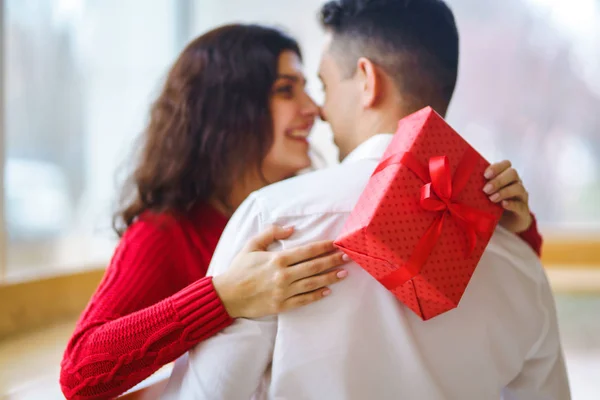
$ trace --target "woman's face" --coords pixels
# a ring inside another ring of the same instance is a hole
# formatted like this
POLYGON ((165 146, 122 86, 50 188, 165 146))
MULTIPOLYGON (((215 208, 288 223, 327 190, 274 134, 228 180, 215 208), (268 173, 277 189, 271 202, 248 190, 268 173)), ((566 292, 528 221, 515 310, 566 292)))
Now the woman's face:
POLYGON ((270 109, 273 121, 273 143, 262 164, 262 171, 266 179, 271 183, 281 180, 294 175, 300 170, 310 166, 310 160, 308 154, 309 146, 307 138, 319 112, 319 108, 304 90, 306 81, 302 71, 302 64, 297 54, 291 51, 285 51, 280 56, 278 62, 278 76, 272 89, 270 104, 270 109))

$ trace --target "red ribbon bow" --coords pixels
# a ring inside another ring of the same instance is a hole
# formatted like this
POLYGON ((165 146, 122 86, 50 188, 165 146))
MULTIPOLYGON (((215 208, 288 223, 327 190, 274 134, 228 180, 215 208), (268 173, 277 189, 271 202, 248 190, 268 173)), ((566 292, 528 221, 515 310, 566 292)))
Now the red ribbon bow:
POLYGON ((418 275, 432 252, 442 233, 443 226, 447 217, 452 217, 465 232, 469 243, 467 256, 471 255, 475 247, 478 234, 486 233, 491 234, 495 228, 497 219, 493 214, 481 211, 474 208, 458 202, 457 198, 468 182, 478 161, 478 154, 470 147, 463 156, 452 179, 448 156, 431 157, 429 161, 429 169, 422 165, 414 155, 409 152, 392 155, 380 163, 373 175, 392 165, 401 164, 407 167, 426 183, 421 189, 420 205, 423 209, 439 213, 438 217, 428 229, 418 243, 413 253, 405 265, 379 280, 387 289, 393 289, 403 284, 418 275))

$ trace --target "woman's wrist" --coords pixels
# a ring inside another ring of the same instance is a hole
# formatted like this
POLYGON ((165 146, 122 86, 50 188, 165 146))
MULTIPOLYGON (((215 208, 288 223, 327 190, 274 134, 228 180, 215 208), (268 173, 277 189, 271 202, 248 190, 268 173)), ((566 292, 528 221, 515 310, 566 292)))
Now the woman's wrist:
POLYGON ((233 318, 238 318, 242 317, 242 310, 240 306, 238 287, 239 285, 230 281, 226 275, 220 275, 212 278, 213 285, 227 313, 233 318))

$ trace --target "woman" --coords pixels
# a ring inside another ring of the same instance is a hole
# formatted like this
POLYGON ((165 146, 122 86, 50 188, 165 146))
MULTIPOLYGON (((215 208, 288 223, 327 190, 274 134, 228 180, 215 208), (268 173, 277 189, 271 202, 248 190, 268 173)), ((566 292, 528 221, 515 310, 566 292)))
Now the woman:
MULTIPOLYGON (((340 269, 322 273, 343 264, 343 255, 334 252, 331 242, 318 243, 276 254, 265 252, 270 243, 290 236, 293 230, 275 227, 251 242, 235 260, 228 274, 213 278, 205 276, 212 255, 229 216, 252 191, 295 174, 310 165, 306 138, 320 109, 305 92, 303 76, 280 73, 300 63, 301 54, 297 42, 276 30, 258 26, 230 25, 211 31, 190 43, 172 67, 162 91, 152 108, 140 160, 125 193, 125 207, 117 216, 117 232, 123 236, 103 280, 80 319, 66 350, 61 367, 61 386, 66 398, 104 398, 117 396, 180 356, 196 344, 225 328, 237 317, 261 317, 317 301, 330 293, 328 286, 344 278, 348 272, 340 269)), ((500 165, 495 173, 496 191, 507 184, 499 180, 507 168, 500 165)))

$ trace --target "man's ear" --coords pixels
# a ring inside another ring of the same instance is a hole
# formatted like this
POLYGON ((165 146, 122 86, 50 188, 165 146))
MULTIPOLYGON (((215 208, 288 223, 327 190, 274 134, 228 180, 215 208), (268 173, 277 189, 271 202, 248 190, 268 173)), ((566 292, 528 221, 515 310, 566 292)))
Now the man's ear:
POLYGON ((373 107, 380 95, 381 87, 381 78, 375 65, 372 61, 364 57, 358 58, 356 72, 358 76, 358 80, 360 87, 361 104, 363 108, 368 108, 373 107))

